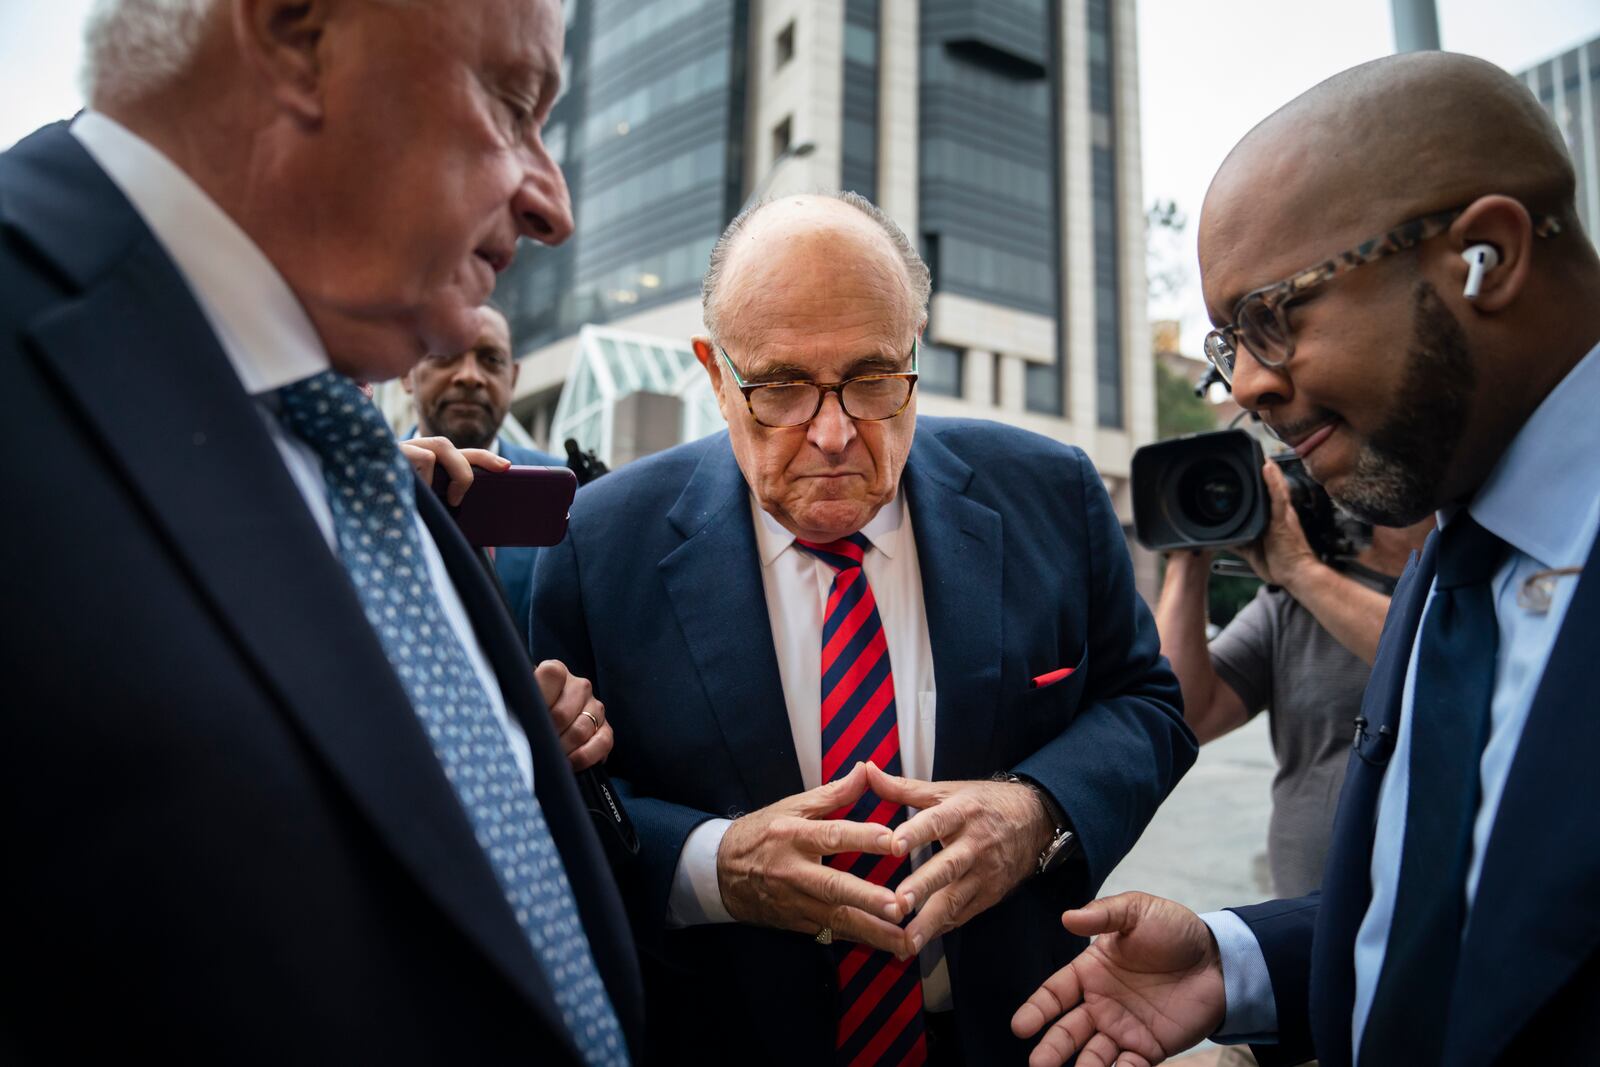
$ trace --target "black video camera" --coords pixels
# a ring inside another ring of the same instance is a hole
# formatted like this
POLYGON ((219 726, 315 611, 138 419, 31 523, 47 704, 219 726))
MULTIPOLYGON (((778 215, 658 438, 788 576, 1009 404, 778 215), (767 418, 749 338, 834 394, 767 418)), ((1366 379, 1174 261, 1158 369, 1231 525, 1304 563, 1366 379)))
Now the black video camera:
MULTIPOLYGON (((1135 536, 1150 551, 1232 546, 1255 542, 1265 533, 1270 517, 1270 501, 1262 474, 1263 452, 1256 438, 1238 429, 1181 437, 1141 447, 1133 455, 1131 472, 1135 536)), ((1291 452, 1272 457, 1287 478, 1290 498, 1312 551, 1326 563, 1351 559, 1370 543, 1372 528, 1338 509, 1324 489, 1309 477, 1298 457, 1291 452)))

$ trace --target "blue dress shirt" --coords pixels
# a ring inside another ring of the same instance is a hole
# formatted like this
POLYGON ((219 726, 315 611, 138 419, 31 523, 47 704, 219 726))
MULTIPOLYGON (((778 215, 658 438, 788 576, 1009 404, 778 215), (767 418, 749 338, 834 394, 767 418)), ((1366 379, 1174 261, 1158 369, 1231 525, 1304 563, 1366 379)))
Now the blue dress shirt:
MULTIPOLYGON (((1467 508, 1474 520, 1512 547, 1492 581, 1499 636, 1489 738, 1480 762, 1480 803, 1474 826, 1473 854, 1464 889, 1468 904, 1468 923, 1486 849, 1502 795, 1537 688, 1577 584, 1575 575, 1556 580, 1548 611, 1539 613, 1518 606, 1518 593, 1529 576, 1543 570, 1582 566, 1600 528, 1600 439, 1600 348, 1597 344, 1551 392, 1524 425, 1467 508)), ((1382 782, 1371 862, 1372 896, 1354 947, 1355 996, 1351 1044, 1357 1058, 1388 942, 1401 863, 1409 773, 1416 648, 1414 639, 1403 698, 1396 747, 1382 782)), ((1240 917, 1225 911, 1202 916, 1216 937, 1222 959, 1228 1013, 1215 1039, 1224 1043, 1272 1043, 1277 1015, 1265 961, 1253 935, 1240 917)), ((1439 514, 1441 527, 1456 514, 1453 509, 1439 514)))

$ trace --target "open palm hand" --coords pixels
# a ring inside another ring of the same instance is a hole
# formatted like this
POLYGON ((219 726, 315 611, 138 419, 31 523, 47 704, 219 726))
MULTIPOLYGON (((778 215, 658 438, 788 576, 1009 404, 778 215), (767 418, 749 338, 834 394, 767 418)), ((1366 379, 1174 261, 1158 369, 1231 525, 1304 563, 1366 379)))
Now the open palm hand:
POLYGON ((1074 933, 1098 936, 1079 957, 1050 977, 1013 1016, 1012 1029, 1020 1038, 1034 1035, 1054 1019, 1030 1057, 1030 1067, 1058 1067, 1078 1052, 1080 1067, 1149 1067, 1192 1045, 1214 1031, 1224 1018, 1225 1000, 1220 958, 1209 928, 1192 911, 1170 901, 1140 893, 1127 893, 1088 904, 1063 916, 1063 924, 1074 933))

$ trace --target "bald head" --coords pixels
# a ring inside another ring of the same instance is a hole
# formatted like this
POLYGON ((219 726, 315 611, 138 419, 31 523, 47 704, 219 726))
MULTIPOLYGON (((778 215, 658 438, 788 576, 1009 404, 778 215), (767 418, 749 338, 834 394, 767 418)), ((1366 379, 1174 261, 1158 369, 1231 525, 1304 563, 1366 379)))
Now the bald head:
POLYGON ((1407 219, 1497 193, 1516 197, 1530 210, 1556 216, 1567 230, 1576 229, 1573 167, 1558 129, 1522 84, 1493 64, 1457 53, 1421 52, 1386 57, 1343 71, 1305 92, 1260 123, 1230 152, 1207 193, 1200 224, 1201 262, 1270 252, 1305 253, 1286 269, 1292 271, 1407 219))
POLYGON ((1207 343, 1234 347, 1233 396, 1298 452, 1310 472, 1345 507, 1382 525, 1407 525, 1446 502, 1470 498, 1530 413, 1600 337, 1600 259, 1581 231, 1574 204, 1574 170, 1558 129, 1521 83, 1491 64, 1461 55, 1427 52, 1387 57, 1335 75, 1293 100, 1254 128, 1227 157, 1206 196, 1198 234, 1202 285, 1209 315, 1221 329, 1207 343), (1468 251, 1480 248, 1494 251, 1494 264, 1477 268, 1469 285, 1468 251))
POLYGON ((703 286, 703 316, 709 333, 727 345, 751 316, 782 316, 782 300, 806 304, 827 298, 827 293, 878 293, 906 310, 905 330, 913 332, 923 326, 931 284, 926 266, 897 225, 872 203, 853 193, 786 197, 755 206, 733 220, 715 245, 703 286))

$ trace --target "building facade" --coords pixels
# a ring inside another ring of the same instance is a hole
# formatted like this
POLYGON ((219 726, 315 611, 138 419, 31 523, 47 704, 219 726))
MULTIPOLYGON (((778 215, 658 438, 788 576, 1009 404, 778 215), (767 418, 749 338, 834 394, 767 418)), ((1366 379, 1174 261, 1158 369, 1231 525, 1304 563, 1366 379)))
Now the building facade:
POLYGON ((1574 164, 1577 178, 1577 207, 1579 218, 1590 240, 1600 246, 1600 37, 1532 67, 1518 75, 1556 122, 1562 133, 1574 164))
POLYGON ((560 392, 581 354, 580 327, 588 324, 678 344, 701 331, 698 287, 711 248, 724 225, 751 196, 846 188, 875 200, 917 241, 934 275, 934 293, 920 367, 920 411, 999 419, 1081 446, 1093 457, 1127 518, 1126 476, 1132 450, 1155 435, 1153 374, 1147 350, 1135 0, 567 0, 567 79, 546 133, 572 188, 578 234, 561 249, 529 248, 502 280, 496 299, 508 311, 522 364, 514 412, 540 443, 547 443, 560 392))

